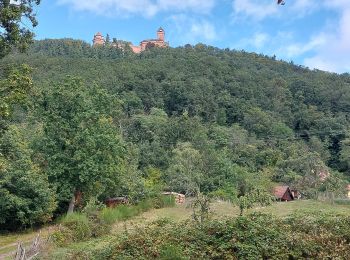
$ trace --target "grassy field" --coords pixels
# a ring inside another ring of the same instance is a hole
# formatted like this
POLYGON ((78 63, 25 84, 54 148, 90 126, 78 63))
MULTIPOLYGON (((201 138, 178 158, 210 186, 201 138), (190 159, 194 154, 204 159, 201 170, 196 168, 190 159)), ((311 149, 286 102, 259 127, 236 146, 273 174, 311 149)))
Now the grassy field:
POLYGON ((271 206, 257 210, 261 211, 265 213, 269 213, 273 214, 277 216, 283 217, 293 213, 297 213, 320 214, 328 214, 345 215, 350 216, 350 205, 340 205, 310 200, 300 200, 298 201, 286 202, 282 202, 276 203, 271 206))
MULTIPOLYGON (((330 214, 350 215, 350 205, 339 205, 309 200, 299 200, 301 201, 283 202, 275 203, 269 207, 257 208, 249 210, 248 213, 255 211, 272 214, 281 217, 285 217, 291 214, 296 213, 321 214, 321 213, 330 214)), ((153 209, 131 219, 124 221, 120 221, 115 224, 112 229, 111 236, 115 235, 126 230, 130 232, 137 227, 144 226, 158 219, 167 218, 174 221, 182 221, 187 219, 191 219, 192 211, 190 204, 190 199, 185 204, 170 208, 153 209)), ((19 241, 27 241, 29 244, 38 232, 39 231, 32 231, 32 232, 4 235, 0 235, 0 259, 3 259, 16 249, 16 243, 19 241)), ((228 202, 222 201, 216 201, 211 204, 211 216, 214 218, 221 218, 239 216, 239 209, 235 206, 228 202)), ((55 259, 59 259, 69 251, 77 248, 92 247, 90 246, 97 247, 101 246, 109 240, 110 236, 106 236, 100 238, 80 243, 73 244, 66 248, 57 249, 55 253, 55 259)), ((43 234, 48 233, 48 228, 42 228, 43 234)))
MULTIPOLYGON (((285 217, 293 213, 303 213, 318 214, 322 213, 350 215, 350 205, 339 205, 310 200, 298 200, 300 201, 282 202, 274 203, 273 205, 266 207, 250 209, 248 212, 259 211, 257 212, 268 213, 281 217, 285 217)), ((160 218, 168 218, 175 221, 182 221, 191 218, 192 212, 189 201, 186 204, 177 206, 173 208, 154 209, 126 222, 126 223, 135 224, 145 223, 154 221, 160 218)), ((216 201, 211 204, 210 210, 213 218, 232 217, 240 215, 238 207, 229 202, 221 201, 216 201)), ((116 227, 120 227, 120 223, 116 223, 116 227)))
POLYGON ((12 255, 16 249, 17 247, 18 242, 21 242, 25 245, 23 246, 27 246, 31 245, 36 236, 41 232, 41 237, 43 238, 47 237, 50 232, 50 227, 44 227, 42 228, 37 230, 33 230, 31 229, 26 231, 14 233, 6 234, 0 234, 0 260, 5 259, 13 259, 12 255))

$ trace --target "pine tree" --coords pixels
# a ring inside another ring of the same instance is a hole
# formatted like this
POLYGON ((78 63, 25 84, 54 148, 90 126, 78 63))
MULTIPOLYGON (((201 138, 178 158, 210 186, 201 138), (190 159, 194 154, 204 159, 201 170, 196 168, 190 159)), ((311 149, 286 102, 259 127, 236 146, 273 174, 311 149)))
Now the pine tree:
POLYGON ((111 42, 110 41, 110 37, 108 33, 106 36, 106 41, 105 42, 106 46, 109 46, 111 42))

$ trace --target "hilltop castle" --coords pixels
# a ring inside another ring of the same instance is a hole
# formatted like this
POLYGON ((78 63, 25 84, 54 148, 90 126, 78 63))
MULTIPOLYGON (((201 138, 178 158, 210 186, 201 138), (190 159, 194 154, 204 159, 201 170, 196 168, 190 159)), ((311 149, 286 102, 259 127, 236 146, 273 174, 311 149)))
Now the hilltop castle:
MULTIPOLYGON (((140 45, 138 46, 134 46, 134 45, 130 43, 129 46, 134 53, 140 53, 150 47, 159 47, 163 48, 169 46, 169 42, 165 42, 165 33, 164 29, 160 27, 157 32, 157 39, 149 39, 141 41, 140 45)), ((94 35, 93 42, 93 46, 104 45, 105 45, 106 42, 104 38, 100 32, 99 32, 94 35)), ((114 46, 113 42, 111 46, 114 46)), ((116 47, 118 47, 117 44, 116 47)))
POLYGON ((105 40, 101 33, 99 32, 95 34, 93 40, 93 46, 102 45, 106 44, 105 43, 105 40))

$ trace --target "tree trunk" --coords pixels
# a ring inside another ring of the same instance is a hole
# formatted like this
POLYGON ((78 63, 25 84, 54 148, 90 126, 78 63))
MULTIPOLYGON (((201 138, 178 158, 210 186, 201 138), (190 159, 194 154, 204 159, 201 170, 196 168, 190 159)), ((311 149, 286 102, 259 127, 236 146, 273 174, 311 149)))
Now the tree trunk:
POLYGON ((70 214, 74 212, 75 202, 75 195, 74 193, 69 204, 69 206, 67 214, 70 214))

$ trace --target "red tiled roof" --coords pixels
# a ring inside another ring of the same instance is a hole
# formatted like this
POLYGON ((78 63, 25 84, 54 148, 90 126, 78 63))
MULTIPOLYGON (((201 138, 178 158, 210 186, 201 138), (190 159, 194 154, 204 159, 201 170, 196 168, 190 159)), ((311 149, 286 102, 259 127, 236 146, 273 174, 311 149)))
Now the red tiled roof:
POLYGON ((282 199, 282 198, 286 192, 288 190, 289 186, 277 186, 275 187, 273 192, 276 197, 280 199, 282 199))

